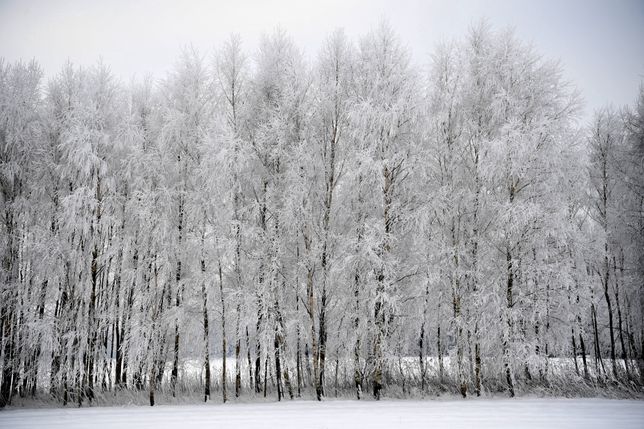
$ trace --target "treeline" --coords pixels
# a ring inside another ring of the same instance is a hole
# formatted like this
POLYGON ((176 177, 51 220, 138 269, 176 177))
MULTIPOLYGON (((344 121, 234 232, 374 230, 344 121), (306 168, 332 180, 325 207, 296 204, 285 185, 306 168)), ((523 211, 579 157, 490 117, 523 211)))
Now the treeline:
POLYGON ((481 23, 463 39, 435 48, 428 71, 413 66, 408 50, 385 24, 355 43, 337 30, 310 63, 282 30, 264 37, 255 56, 246 57, 238 37, 232 37, 211 57, 187 49, 164 79, 120 83, 103 63, 86 69, 69 64, 45 83, 38 63, 0 63, 1 311, 0 407, 9 404, 14 395, 50 397, 64 404, 90 402, 105 392, 142 391, 154 405, 156 391, 177 397, 200 391, 208 401, 212 386, 225 399, 244 395, 323 396, 352 391, 354 395, 421 395, 447 391, 468 395, 592 388, 642 389, 644 370, 644 91, 635 107, 597 112, 589 127, 579 124, 580 97, 556 63, 544 58, 509 32, 498 32, 481 23), (203 369, 190 373, 185 365, 194 361, 203 369))

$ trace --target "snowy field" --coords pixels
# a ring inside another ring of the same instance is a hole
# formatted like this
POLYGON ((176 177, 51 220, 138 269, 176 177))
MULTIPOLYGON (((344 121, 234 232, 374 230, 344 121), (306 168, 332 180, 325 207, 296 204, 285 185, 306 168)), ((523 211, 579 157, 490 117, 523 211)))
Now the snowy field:
POLYGON ((567 428, 599 428, 644 429, 644 401, 630 400, 583 399, 486 399, 477 400, 381 401, 328 401, 321 403, 309 401, 299 401, 276 403, 184 406, 126 407, 69 408, 61 409, 11 409, 0 412, 0 429, 25 428, 114 428, 152 428, 156 429, 179 428, 238 428, 242 429, 278 427, 282 429, 321 428, 478 428, 546 428, 550 429, 567 428))

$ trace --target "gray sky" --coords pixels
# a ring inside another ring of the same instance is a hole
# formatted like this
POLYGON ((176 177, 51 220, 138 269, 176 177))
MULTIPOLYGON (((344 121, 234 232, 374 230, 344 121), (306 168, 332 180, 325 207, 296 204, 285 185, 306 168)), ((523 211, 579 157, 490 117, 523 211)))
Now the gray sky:
POLYGON ((262 33, 269 32, 278 25, 286 29, 305 52, 312 58, 326 36, 336 27, 343 27, 349 36, 356 39, 367 32, 383 18, 387 19, 411 50, 417 63, 426 64, 436 42, 465 35, 470 24, 483 17, 497 28, 513 26, 520 38, 533 43, 540 52, 548 57, 561 60, 567 78, 578 86, 586 101, 586 119, 594 109, 609 103, 618 106, 634 103, 640 82, 644 79, 644 0, 454 0, 448 1, 422 0, 337 0, 310 2, 303 0, 236 0, 218 1, 196 0, 114 0, 110 1, 54 0, 0 0, 0 55, 9 61, 37 58, 47 75, 55 74, 67 59, 82 65, 94 64, 100 56, 122 80, 151 73, 158 78, 173 66, 182 46, 190 44, 207 54, 233 31, 241 34, 248 52, 252 54, 262 33))

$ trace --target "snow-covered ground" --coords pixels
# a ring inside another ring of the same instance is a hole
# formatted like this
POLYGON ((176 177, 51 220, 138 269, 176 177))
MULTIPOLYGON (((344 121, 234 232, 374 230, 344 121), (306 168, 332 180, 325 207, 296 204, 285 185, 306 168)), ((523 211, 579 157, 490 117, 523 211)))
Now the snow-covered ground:
POLYGON ((289 401, 277 403, 182 406, 73 408, 57 409, 11 409, 0 412, 0 429, 23 428, 93 428, 152 428, 156 429, 179 428, 241 428, 281 429, 322 428, 498 428, 579 428, 586 429, 599 428, 644 429, 644 401, 595 399, 523 399, 439 400, 422 401, 326 401, 321 403, 310 401, 289 401))

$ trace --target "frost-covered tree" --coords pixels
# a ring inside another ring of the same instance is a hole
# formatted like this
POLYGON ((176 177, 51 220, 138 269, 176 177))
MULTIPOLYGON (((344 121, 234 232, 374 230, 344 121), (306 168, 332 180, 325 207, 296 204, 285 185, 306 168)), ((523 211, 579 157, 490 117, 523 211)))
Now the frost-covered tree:
MULTIPOLYGON (((29 335, 29 341, 39 342, 24 331, 25 325, 33 321, 23 319, 24 292, 33 287, 47 287, 28 283, 24 277, 24 262, 21 257, 25 234, 30 233, 27 229, 29 209, 30 178, 36 173, 32 151, 37 151, 42 132, 39 111, 41 103, 40 91, 42 72, 36 62, 10 64, 0 61, 0 189, 2 226, 1 227, 0 252, 2 260, 2 270, 0 275, 2 303, 0 307, 0 321, 2 332, 2 380, 0 384, 0 408, 10 403, 12 394, 17 390, 21 370, 20 353, 23 348, 21 343, 27 344, 25 335, 29 335)), ((23 368, 33 379, 35 389, 36 374, 29 368, 23 368)), ((43 291, 36 292, 39 304, 42 308, 43 291)), ((39 357, 37 350, 34 359, 39 357)))
POLYGON ((562 66, 543 57, 513 34, 478 23, 464 37, 436 47, 427 71, 413 65, 409 52, 390 27, 384 23, 357 41, 335 30, 310 62, 284 30, 263 37, 256 52, 247 55, 237 35, 222 43, 211 61, 186 48, 170 73, 158 81, 148 78, 123 84, 102 63, 85 68, 67 64, 44 85, 37 63, 0 63, 0 369, 0 407, 15 397, 49 397, 64 404, 147 401, 152 405, 178 397, 229 400, 259 396, 327 398, 334 395, 407 397, 445 392, 463 395, 587 392, 597 388, 630 393, 642 386, 644 369, 644 293, 643 95, 633 107, 599 110, 587 128, 578 122, 578 94, 563 77, 562 66))
POLYGON ((365 182, 378 191, 373 197, 368 241, 374 256, 372 261, 374 278, 367 283, 372 290, 369 295, 373 302, 373 328, 371 332, 370 367, 374 397, 379 400, 384 381, 383 376, 389 333, 393 331, 396 314, 395 309, 398 304, 398 279, 403 273, 404 266, 398 258, 397 247, 401 245, 407 226, 404 208, 406 201, 406 178, 412 166, 411 154, 415 138, 417 82, 415 73, 410 64, 409 54, 387 24, 382 24, 361 41, 356 71, 356 106, 352 114, 356 142, 366 159, 363 165, 365 182))

